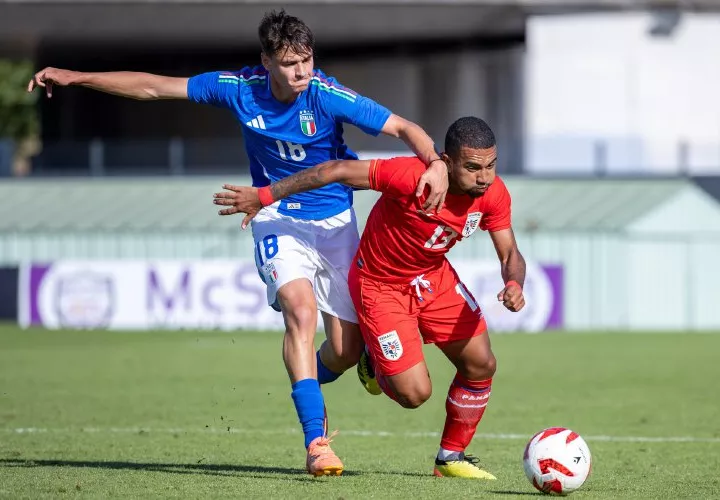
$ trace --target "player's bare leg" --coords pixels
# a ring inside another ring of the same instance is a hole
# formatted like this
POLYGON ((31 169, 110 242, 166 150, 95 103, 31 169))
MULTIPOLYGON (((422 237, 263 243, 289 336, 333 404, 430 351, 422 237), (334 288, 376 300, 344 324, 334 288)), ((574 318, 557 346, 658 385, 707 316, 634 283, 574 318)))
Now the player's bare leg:
POLYGON ((356 365, 364 348, 364 342, 357 324, 336 317, 322 311, 322 315, 327 339, 321 346, 319 352, 319 356, 322 363, 326 368, 338 376, 348 369, 356 365))
POLYGON ((405 408, 412 409, 417 408, 430 398, 432 391, 432 385, 428 370, 425 362, 421 361, 412 367, 402 373, 390 376, 378 375, 377 379, 383 391, 389 397, 397 402, 405 408))
POLYGON ((314 346, 313 342, 317 323, 317 305, 311 283, 306 279, 297 279, 283 285, 278 291, 277 296, 282 312, 286 330, 283 342, 283 357, 287 371, 292 383, 309 378, 316 378, 316 369, 313 357, 314 353, 314 346))
POLYGON ((439 346, 444 354, 453 364, 462 376, 471 380, 479 380, 492 378, 496 371, 496 359, 492 350, 489 335, 485 332, 474 337, 454 342, 450 342, 439 346))
POLYGON ((358 324, 343 320, 322 312, 327 340, 323 342, 317 353, 318 381, 321 385, 335 380, 348 369, 356 365, 359 379, 366 391, 374 395, 378 395, 382 393, 371 367, 369 360, 358 324))
POLYGON ((457 373, 451 384, 446 401, 446 421, 434 470, 434 475, 442 477, 462 477, 492 480, 496 477, 478 467, 476 458, 465 454, 465 450, 471 441, 485 410, 490 396, 492 379, 496 369, 496 360, 491 348, 488 334, 485 332, 480 335, 467 339, 443 344, 439 346, 444 353, 457 369, 457 373))
POLYGON ((317 322, 317 305, 311 283, 306 279, 297 279, 285 284, 278 290, 277 297, 283 314, 286 330, 283 342, 283 359, 292 384, 292 396, 299 419, 303 427, 307 457, 306 465, 308 472, 314 475, 340 475, 343 470, 343 464, 329 446, 330 441, 325 435, 325 410, 323 397, 317 379, 315 359, 314 338, 317 322))

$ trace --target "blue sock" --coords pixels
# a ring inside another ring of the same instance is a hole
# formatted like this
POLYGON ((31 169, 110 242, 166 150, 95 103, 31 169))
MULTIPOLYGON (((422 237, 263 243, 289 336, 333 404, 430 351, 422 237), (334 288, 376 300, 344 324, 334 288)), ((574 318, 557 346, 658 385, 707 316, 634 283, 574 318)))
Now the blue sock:
POLYGON ((339 378, 341 374, 333 372, 325 366, 321 359, 320 350, 316 352, 317 369, 318 381, 320 385, 332 382, 339 378))
POLYGON ((324 416, 325 412, 324 401, 317 379, 304 379, 297 382, 292 385, 292 398, 294 402, 300 423, 301 423, 305 437, 305 448, 315 439, 324 435, 324 416))

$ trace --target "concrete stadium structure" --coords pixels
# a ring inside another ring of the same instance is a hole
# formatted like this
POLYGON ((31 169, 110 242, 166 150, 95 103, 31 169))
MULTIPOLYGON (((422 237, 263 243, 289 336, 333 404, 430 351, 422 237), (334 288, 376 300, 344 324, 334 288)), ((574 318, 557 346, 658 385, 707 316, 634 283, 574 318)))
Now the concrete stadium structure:
MULTIPOLYGON (((472 114, 485 117, 503 139, 500 157, 502 171, 518 173, 522 170, 524 109, 523 66, 525 24, 528 16, 565 13, 659 9, 671 13, 677 3, 657 0, 479 0, 411 1, 329 0, 323 1, 291 0, 281 3, 254 1, 120 1, 0 0, 0 56, 32 58, 38 67, 50 65, 88 71, 135 70, 174 75, 189 75, 209 70, 237 68, 258 63, 256 25, 265 11, 282 6, 307 21, 319 41, 317 66, 359 92, 369 95, 402 115, 422 124, 436 140, 441 140, 446 126, 458 116, 472 114)), ((70 158, 87 156, 74 145, 97 137, 107 140, 166 140, 172 136, 185 139, 238 138, 237 127, 228 113, 174 103, 140 104, 79 89, 63 89, 52 102, 41 103, 43 138, 47 148, 37 164, 53 167, 70 158)), ((357 150, 397 150, 399 144, 388 138, 373 139, 351 129, 346 139, 357 150)), ((115 148, 115 164, 148 153, 127 143, 115 148)), ((716 8, 717 2, 702 0, 682 3, 684 8, 706 10, 716 8)), ((238 155, 238 164, 245 163, 242 154, 228 150, 227 155, 238 155)))

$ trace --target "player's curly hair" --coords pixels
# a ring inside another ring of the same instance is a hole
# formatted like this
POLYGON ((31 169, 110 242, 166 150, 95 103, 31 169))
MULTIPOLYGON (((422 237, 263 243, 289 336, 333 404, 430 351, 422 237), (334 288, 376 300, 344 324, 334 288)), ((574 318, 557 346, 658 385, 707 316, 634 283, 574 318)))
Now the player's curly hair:
POLYGON ((294 52, 301 54, 308 52, 313 53, 315 48, 315 41, 313 33, 310 29, 303 21, 296 17, 288 15, 283 9, 278 12, 273 10, 265 14, 258 28, 258 34, 262 50, 267 56, 272 56, 285 49, 290 49, 294 52))
POLYGON ((492 130, 484 120, 476 117, 462 117, 454 122, 449 128, 446 134, 445 141, 445 153, 452 157, 458 155, 462 146, 478 149, 486 149, 490 148, 496 144, 495 136, 492 130))

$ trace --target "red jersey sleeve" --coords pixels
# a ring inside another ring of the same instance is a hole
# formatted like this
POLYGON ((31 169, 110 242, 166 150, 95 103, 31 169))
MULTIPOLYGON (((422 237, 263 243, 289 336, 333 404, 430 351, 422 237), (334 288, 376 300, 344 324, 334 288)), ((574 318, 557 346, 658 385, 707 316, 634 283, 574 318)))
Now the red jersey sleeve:
POLYGON ((376 159, 371 161, 369 172, 369 184, 371 189, 384 193, 388 193, 400 197, 414 195, 418 183, 421 176, 425 171, 425 165, 416 157, 398 157, 390 159, 376 159))
POLYGON ((493 232, 500 231, 511 227, 511 199, 509 191, 500 177, 497 177, 486 194, 492 196, 489 200, 487 211, 483 215, 480 224, 482 230, 493 232))

